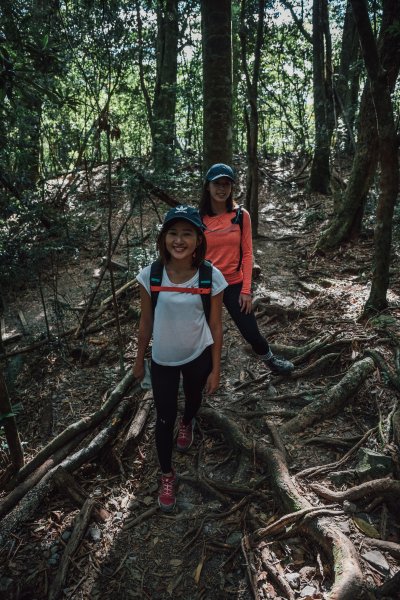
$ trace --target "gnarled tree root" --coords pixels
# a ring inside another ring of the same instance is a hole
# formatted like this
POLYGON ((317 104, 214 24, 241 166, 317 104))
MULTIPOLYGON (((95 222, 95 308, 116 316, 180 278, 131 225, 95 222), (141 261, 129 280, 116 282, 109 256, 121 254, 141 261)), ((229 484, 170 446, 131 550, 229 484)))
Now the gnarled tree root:
POLYGON ((372 359, 368 357, 353 364, 340 381, 334 386, 328 390, 326 396, 320 397, 302 409, 298 415, 283 425, 280 429, 281 434, 288 434, 302 431, 308 426, 315 422, 336 414, 344 405, 348 399, 353 397, 363 382, 372 372, 374 368, 374 364, 372 359))
MULTIPOLYGON (((310 520, 305 519, 301 527, 303 534, 317 542, 331 558, 334 568, 334 583, 328 596, 329 600, 353 600, 361 595, 362 585, 362 575, 356 550, 350 540, 336 527, 335 523, 325 517, 317 517, 310 520)), ((253 443, 247 439, 236 424, 225 415, 210 408, 202 408, 199 414, 210 422, 212 426, 221 429, 229 442, 239 450, 250 455, 254 452, 257 457, 268 469, 272 477, 272 482, 276 492, 284 508, 289 512, 293 512, 311 507, 311 505, 297 489, 289 473, 282 453, 278 450, 266 446, 260 442, 253 443)))
POLYGON ((400 498, 400 481, 384 478, 375 480, 369 481, 344 491, 333 491, 319 484, 311 484, 310 488, 321 497, 330 501, 335 502, 353 501, 373 495, 376 496, 392 497, 398 501, 400 498))

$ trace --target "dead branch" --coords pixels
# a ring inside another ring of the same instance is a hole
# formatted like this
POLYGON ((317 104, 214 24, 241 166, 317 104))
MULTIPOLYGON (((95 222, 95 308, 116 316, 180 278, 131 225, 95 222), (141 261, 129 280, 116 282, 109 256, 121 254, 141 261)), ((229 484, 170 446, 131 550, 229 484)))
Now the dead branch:
MULTIPOLYGON (((10 534, 26 520, 30 518, 35 512, 46 496, 54 490, 56 484, 54 478, 55 470, 59 467, 53 467, 21 500, 17 506, 9 513, 4 517, 0 523, 0 546, 4 544, 9 538, 10 534)), ((62 461, 61 466, 69 472, 73 472, 87 462, 93 459, 107 443, 114 438, 120 426, 125 415, 131 408, 130 399, 126 399, 121 402, 112 415, 107 425, 84 447, 62 461)))
POLYGON ((292 589, 289 584, 285 579, 279 572, 277 568, 273 564, 271 554, 268 547, 264 547, 261 551, 261 557, 262 565, 265 570, 270 577, 274 580, 279 587, 284 596, 288 600, 295 600, 295 595, 292 589))
POLYGON ((7 441, 13 471, 17 471, 24 465, 24 456, 22 447, 14 414, 13 413, 5 379, 2 372, 0 370, 0 427, 2 422, 4 429, 5 436, 7 441))
MULTIPOLYGON (((59 492, 67 495, 72 501, 76 505, 80 507, 84 505, 87 496, 84 491, 73 476, 60 466, 54 473, 54 480, 59 492)), ((104 522, 109 518, 110 513, 100 505, 100 503, 96 501, 93 507, 93 515, 96 520, 100 522, 104 522)))
POLYGON ((135 446, 140 435, 144 427, 153 403, 153 393, 152 390, 146 392, 139 406, 134 419, 125 438, 123 446, 123 453, 126 454, 132 451, 135 446))
MULTIPOLYGON (((293 524, 300 521, 305 515, 314 514, 322 509, 319 507, 308 507, 285 515, 267 526, 254 531, 251 537, 251 543, 255 544, 268 536, 274 536, 293 524)), ((326 509, 335 508, 337 504, 334 504, 325 506, 326 509)), ((343 511, 337 511, 336 514, 343 514, 343 511)))
POLYGON ((354 398, 357 391, 366 378, 371 374, 374 368, 374 364, 371 358, 367 357, 353 364, 340 381, 334 386, 329 389, 325 397, 319 398, 303 408, 297 416, 282 426, 280 430, 284 435, 288 434, 303 431, 311 424, 339 412, 349 398, 354 398))
POLYGON ((334 364, 338 362, 340 355, 339 353, 330 353, 323 356, 303 369, 298 369, 294 370, 291 374, 291 379, 297 379, 312 375, 313 376, 317 376, 321 375, 326 372, 331 372, 334 364))
MULTIPOLYGON (((22 481, 37 468, 55 452, 76 436, 82 432, 86 432, 95 428, 107 417, 116 405, 126 393, 134 381, 133 371, 129 371, 110 394, 108 398, 97 412, 87 416, 74 423, 69 426, 48 444, 28 463, 23 467, 13 479, 8 487, 10 489, 22 481)), ((133 389, 133 394, 141 389, 138 383, 133 389)))
POLYGON ((77 549, 85 533, 91 518, 92 511, 94 506, 94 499, 87 499, 75 521, 74 528, 70 538, 62 556, 60 564, 50 589, 48 598, 51 600, 57 600, 61 596, 63 587, 65 586, 65 582, 69 566, 70 560, 77 549))
POLYGON ((320 484, 310 484, 310 488, 321 497, 332 502, 336 502, 353 501, 373 495, 378 495, 386 497, 390 496, 399 501, 400 497, 400 481, 386 478, 382 478, 366 482, 344 491, 333 491, 320 484))

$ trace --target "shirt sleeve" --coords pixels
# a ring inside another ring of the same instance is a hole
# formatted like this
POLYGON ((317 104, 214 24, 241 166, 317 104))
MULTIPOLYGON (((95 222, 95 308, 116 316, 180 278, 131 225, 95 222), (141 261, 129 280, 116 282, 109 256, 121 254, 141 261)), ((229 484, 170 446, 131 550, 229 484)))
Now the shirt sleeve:
POLYGON ((228 284, 225 279, 221 272, 217 268, 213 266, 212 277, 212 288, 211 295, 214 296, 216 295, 225 289, 228 285, 228 284))
POLYGON ((150 272, 151 266, 147 266, 139 272, 139 273, 136 277, 136 279, 146 290, 149 295, 151 295, 150 288, 150 272))
POLYGON ((243 209, 243 226, 241 239, 242 257, 242 264, 243 280, 241 293, 246 294, 251 294, 253 259, 252 232, 250 216, 247 210, 243 209))

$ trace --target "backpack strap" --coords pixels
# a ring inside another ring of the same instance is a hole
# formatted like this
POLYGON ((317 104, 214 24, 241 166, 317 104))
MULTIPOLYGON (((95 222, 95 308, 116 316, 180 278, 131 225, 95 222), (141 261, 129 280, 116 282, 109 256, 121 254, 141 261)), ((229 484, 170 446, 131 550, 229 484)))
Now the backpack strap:
MULTIPOLYGON (((236 211, 236 215, 231 219, 232 224, 239 224, 241 236, 241 240, 242 242, 243 226, 243 205, 241 204, 234 210, 236 211)), ((243 256, 242 245, 240 241, 240 253, 238 265, 236 271, 240 271, 243 256)))
POLYGON ((157 304, 158 296, 160 291, 165 291, 185 293, 198 294, 201 296, 203 307, 207 322, 209 319, 211 307, 212 271, 212 264, 208 261, 204 260, 199 267, 199 286, 195 288, 169 287, 163 286, 161 285, 164 266, 161 260, 159 259, 152 263, 150 273, 150 285, 153 316, 157 304))
POLYGON ((203 290, 208 290, 208 293, 202 294, 201 297, 203 303, 203 307, 207 323, 209 320, 211 308, 211 300, 212 278, 212 265, 210 261, 204 260, 199 267, 199 288, 203 290))
POLYGON ((158 298, 159 293, 160 289, 153 289, 156 288, 160 288, 161 284, 164 266, 161 260, 158 259, 152 263, 150 273, 150 279, 151 297, 153 313, 154 314, 158 298))

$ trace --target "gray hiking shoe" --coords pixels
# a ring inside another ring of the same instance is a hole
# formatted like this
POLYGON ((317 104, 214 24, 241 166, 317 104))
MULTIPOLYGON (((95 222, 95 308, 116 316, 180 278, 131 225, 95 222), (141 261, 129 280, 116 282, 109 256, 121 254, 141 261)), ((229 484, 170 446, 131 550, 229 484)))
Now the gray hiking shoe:
POLYGON ((270 369, 273 373, 283 375, 289 375, 294 369, 294 364, 288 360, 283 358, 272 355, 269 359, 264 360, 265 363, 270 369))

